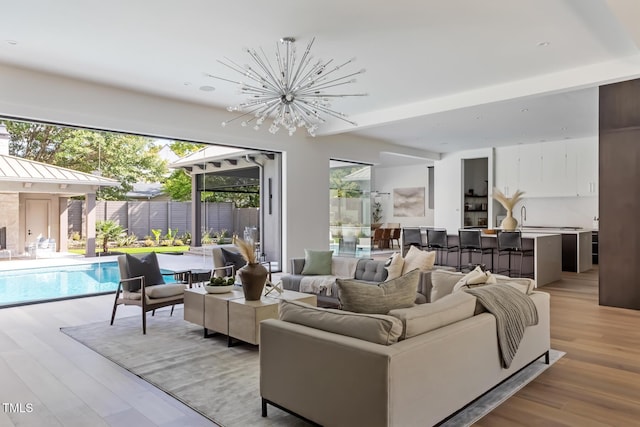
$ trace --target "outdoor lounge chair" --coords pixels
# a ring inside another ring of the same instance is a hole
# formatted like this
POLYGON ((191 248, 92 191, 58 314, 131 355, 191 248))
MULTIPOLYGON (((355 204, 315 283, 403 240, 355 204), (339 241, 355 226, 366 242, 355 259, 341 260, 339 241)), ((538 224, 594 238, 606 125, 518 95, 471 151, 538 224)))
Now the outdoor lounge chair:
POLYGON ((119 304, 140 306, 142 310, 142 326, 143 334, 146 334, 146 312, 151 311, 154 316, 155 309, 167 306, 172 306, 171 315, 173 314, 174 305, 184 303, 184 292, 185 286, 191 287, 191 272, 171 272, 170 275, 179 274, 187 279, 187 283, 179 283, 165 284, 158 263, 156 254, 153 252, 148 255, 139 258, 127 254, 118 256, 118 263, 121 277, 115 297, 112 315, 110 324, 113 325, 117 308, 119 304))

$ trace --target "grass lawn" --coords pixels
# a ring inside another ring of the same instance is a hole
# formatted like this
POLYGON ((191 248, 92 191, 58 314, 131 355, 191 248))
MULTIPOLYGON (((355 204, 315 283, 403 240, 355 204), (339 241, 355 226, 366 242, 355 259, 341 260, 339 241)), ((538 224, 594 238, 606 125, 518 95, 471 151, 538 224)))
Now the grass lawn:
MULTIPOLYGON (((112 252, 136 254, 137 253, 146 253, 150 252, 165 253, 181 252, 185 252, 189 250, 189 246, 185 245, 183 246, 168 246, 146 247, 125 247, 111 248, 112 252)), ((69 252, 72 253, 84 255, 85 253, 85 248, 78 248, 76 249, 69 249, 69 252)), ((96 248, 96 253, 102 253, 102 248, 96 248)))

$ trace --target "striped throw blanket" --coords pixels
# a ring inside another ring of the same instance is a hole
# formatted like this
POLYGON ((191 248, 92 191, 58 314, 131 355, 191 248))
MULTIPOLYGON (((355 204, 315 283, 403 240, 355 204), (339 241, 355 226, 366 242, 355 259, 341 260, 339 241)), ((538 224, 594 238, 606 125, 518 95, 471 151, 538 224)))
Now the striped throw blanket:
POLYGON ((464 290, 477 298, 478 302, 489 312, 495 316, 497 328, 498 342, 500 349, 502 366, 508 369, 517 351, 526 327, 538 324, 538 315, 535 305, 529 296, 505 284, 493 284, 464 290))

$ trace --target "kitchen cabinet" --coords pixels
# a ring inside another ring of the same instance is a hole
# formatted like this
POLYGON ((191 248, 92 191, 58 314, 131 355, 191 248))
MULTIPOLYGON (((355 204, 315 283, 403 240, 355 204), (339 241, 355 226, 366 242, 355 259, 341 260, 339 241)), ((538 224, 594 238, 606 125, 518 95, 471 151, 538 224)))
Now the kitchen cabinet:
POLYGON ((597 141, 573 141, 568 143, 568 153, 571 160, 575 166, 575 194, 578 196, 598 196, 598 145, 597 141))
POLYGON ((555 197, 585 197, 598 195, 598 142, 594 139, 582 139, 584 140, 558 141, 495 148, 495 186, 509 196, 517 189, 524 191, 527 198, 555 197))
POLYGON ((483 195, 465 194, 464 199, 465 199, 464 208, 465 215, 464 216, 464 227, 475 227, 486 228, 488 225, 488 195, 483 195))
POLYGON ((494 149, 495 177, 495 181, 494 186, 501 191, 507 196, 511 196, 518 188, 519 174, 519 165, 520 161, 519 152, 519 146, 508 146, 506 147, 497 147, 494 149))

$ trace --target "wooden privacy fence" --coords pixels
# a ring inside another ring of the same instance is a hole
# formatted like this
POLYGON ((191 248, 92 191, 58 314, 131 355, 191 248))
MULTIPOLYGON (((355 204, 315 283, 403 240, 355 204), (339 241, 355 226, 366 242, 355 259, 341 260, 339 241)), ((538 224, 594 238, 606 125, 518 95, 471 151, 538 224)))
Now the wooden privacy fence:
MULTIPOLYGON (((105 220, 113 220, 126 229, 128 234, 134 234, 141 239, 147 236, 153 236, 152 229, 161 229, 163 235, 167 233, 168 229, 178 230, 178 236, 191 231, 192 217, 191 219, 192 206, 191 202, 159 201, 97 201, 96 206, 96 221, 105 220)), ((255 208, 235 208, 233 203, 221 203, 203 202, 201 207, 202 223, 201 233, 208 232, 217 232, 223 229, 242 237, 245 227, 259 227, 259 211, 255 208)), ((78 232, 81 236, 85 236, 84 212, 85 206, 83 200, 70 200, 68 207, 68 235, 78 232)))

